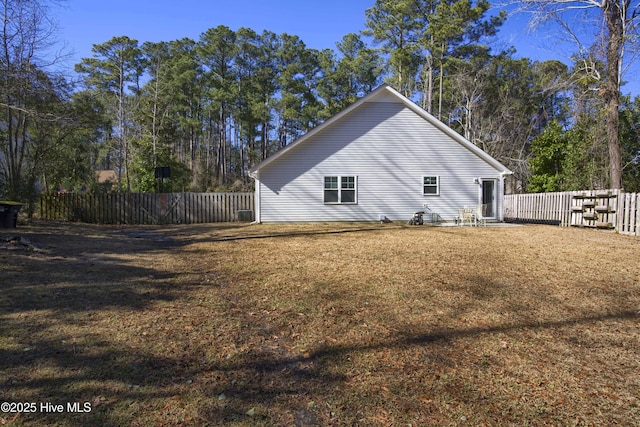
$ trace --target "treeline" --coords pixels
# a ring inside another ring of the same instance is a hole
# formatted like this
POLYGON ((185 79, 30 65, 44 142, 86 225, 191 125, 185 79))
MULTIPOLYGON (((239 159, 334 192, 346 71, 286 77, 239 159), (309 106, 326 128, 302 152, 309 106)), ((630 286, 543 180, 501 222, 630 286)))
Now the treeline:
POLYGON ((96 163, 99 168, 118 170, 126 190, 152 191, 155 185, 153 171, 156 166, 171 166, 173 185, 202 191, 222 187, 246 187, 249 182, 248 169, 373 89, 382 81, 382 60, 354 34, 347 35, 338 45, 340 61, 332 50, 309 50, 298 36, 265 32, 259 34, 247 27, 234 31, 222 25, 204 32, 198 41, 187 39, 157 43, 140 43, 127 37, 117 37, 93 48, 94 56, 76 65, 76 71, 83 76, 84 90, 76 93, 100 102, 106 127, 101 145, 103 149, 96 163))
MULTIPOLYGON (((49 72, 37 54, 50 47, 43 44, 46 21, 23 18, 47 11, 42 2, 28 14, 20 1, 4 2, 5 23, 2 48, 2 81, 0 106, 5 114, 0 119, 0 196, 21 200, 32 198, 38 191, 158 191, 159 180, 153 175, 157 167, 171 167, 171 177, 162 184, 165 191, 250 190, 249 169, 382 83, 387 82, 513 170, 512 191, 551 191, 609 187, 609 153, 603 120, 605 104, 600 95, 604 72, 603 50, 596 45, 569 66, 558 61, 537 62, 518 57, 512 48, 499 49, 491 43, 507 16, 503 12, 488 17, 488 1, 377 0, 366 12, 366 29, 344 36, 335 49, 311 50, 298 36, 244 28, 234 31, 222 25, 205 31, 198 40, 184 39, 158 43, 142 42, 121 35, 92 48, 93 55, 75 66, 78 82, 49 72), (100 183, 95 176, 98 170, 115 170, 116 182, 100 183)), ((624 186, 630 191, 640 191, 640 100, 623 99, 619 112, 624 186)))

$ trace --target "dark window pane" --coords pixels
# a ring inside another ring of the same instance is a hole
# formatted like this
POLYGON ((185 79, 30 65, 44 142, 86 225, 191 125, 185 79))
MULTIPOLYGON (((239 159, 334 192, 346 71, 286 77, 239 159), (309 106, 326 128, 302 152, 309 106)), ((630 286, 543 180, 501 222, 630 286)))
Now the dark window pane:
POLYGON ((424 184, 427 185, 437 185, 437 177, 433 176, 431 177, 424 177, 424 184))
POLYGON ((324 188, 327 189, 337 189, 338 187, 338 177, 334 176, 332 177, 325 177, 324 180, 324 188))
POLYGON ((341 202, 344 203, 355 203, 355 190, 342 190, 341 193, 342 198, 341 202))
POLYGON ((341 188, 346 189, 355 189, 355 177, 342 177, 341 180, 341 188))
POLYGON ((437 187, 435 186, 425 186, 424 189, 424 194, 437 194, 437 187))
POLYGON ((324 193, 324 202, 327 203, 338 203, 338 191, 336 190, 325 190, 324 193))

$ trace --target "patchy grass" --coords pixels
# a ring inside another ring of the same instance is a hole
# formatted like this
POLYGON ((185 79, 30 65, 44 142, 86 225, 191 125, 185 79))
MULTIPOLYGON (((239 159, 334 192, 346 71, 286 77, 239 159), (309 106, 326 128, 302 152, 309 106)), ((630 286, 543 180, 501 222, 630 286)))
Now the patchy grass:
POLYGON ((0 425, 110 426, 189 425, 640 425, 640 328, 640 241, 608 232, 539 226, 492 228, 440 228, 369 224, 248 225, 231 224, 157 227, 115 227, 45 223, 0 231, 0 400, 37 404, 35 413, 0 413, 0 425), (66 413, 66 402, 90 403, 90 413, 66 413), (64 404, 65 413, 46 413, 40 406, 47 403, 64 404))

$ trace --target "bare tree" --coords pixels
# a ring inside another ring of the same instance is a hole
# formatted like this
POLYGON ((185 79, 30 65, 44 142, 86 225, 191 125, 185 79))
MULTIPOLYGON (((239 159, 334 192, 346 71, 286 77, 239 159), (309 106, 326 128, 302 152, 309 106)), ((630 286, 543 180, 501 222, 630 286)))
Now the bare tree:
POLYGON ((2 22, 0 26, 0 110, 3 114, 0 118, 0 189, 10 198, 22 199, 32 191, 23 184, 34 180, 32 176, 27 177, 27 166, 33 153, 32 147, 36 140, 31 133, 32 127, 37 120, 52 120, 52 112, 45 107, 41 101, 55 88, 51 87, 49 77, 42 69, 55 61, 45 59, 55 41, 56 23, 50 19, 49 6, 60 2, 43 0, 0 0, 0 11, 2 22))
POLYGON ((605 125, 609 157, 610 186, 614 188, 622 188, 622 150, 619 132, 619 110, 621 103, 620 89, 626 64, 625 55, 635 50, 638 37, 638 22, 640 14, 640 2, 628 0, 525 0, 520 3, 523 10, 534 12, 531 22, 533 26, 543 22, 553 22, 559 25, 568 36, 577 44, 580 53, 586 52, 585 47, 592 43, 584 39, 579 30, 592 26, 600 31, 594 35, 597 40, 601 40, 604 45, 605 74, 601 84, 599 95, 605 104, 605 125), (593 22, 584 18, 595 18, 599 25, 593 26, 593 22))

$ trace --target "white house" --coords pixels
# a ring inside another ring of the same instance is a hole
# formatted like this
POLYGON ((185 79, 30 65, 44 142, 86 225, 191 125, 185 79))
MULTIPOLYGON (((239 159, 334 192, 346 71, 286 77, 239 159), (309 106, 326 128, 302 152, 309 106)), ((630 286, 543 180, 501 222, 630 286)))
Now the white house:
POLYGON ((453 221, 462 207, 487 203, 487 218, 500 221, 503 217, 502 200, 505 176, 512 173, 499 162, 389 86, 383 85, 253 168, 249 173, 255 180, 255 222, 352 221, 377 221, 382 218, 406 221, 416 212, 426 210, 446 221, 453 221))

